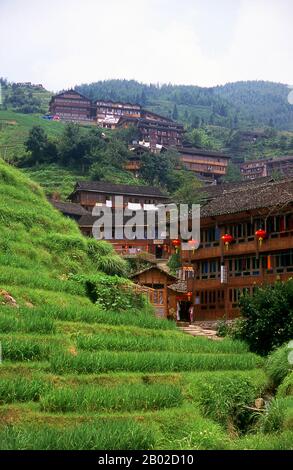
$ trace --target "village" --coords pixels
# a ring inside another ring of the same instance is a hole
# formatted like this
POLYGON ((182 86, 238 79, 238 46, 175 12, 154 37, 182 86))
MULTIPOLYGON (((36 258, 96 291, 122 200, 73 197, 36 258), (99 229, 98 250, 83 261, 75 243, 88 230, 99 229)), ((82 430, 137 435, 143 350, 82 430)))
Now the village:
POLYGON ((293 447, 293 169, 292 0, 229 0, 141 1, 53 0, 49 2, 2 0, 0 4, 0 78, 0 460, 3 467, 30 465, 30 470, 43 464, 84 467, 113 466, 135 470, 143 466, 183 466, 204 470, 215 464, 224 467, 290 464, 293 447))
MULTIPOLYGON (((155 230, 154 238, 150 240, 146 238, 129 240, 110 238, 117 253, 128 259, 137 257, 148 262, 149 266, 132 275, 133 281, 149 289, 148 294, 158 316, 175 319, 179 324, 199 322, 215 322, 223 317, 230 321, 239 315, 238 302, 243 293, 253 293, 256 286, 291 278, 293 270, 293 157, 263 160, 241 164, 242 183, 223 183, 221 177, 225 175, 230 157, 221 153, 183 145, 184 127, 171 120, 145 110, 138 105, 99 100, 95 103, 73 90, 53 96, 50 105, 50 113, 65 121, 82 122, 89 120, 101 127, 114 129, 120 127, 137 126, 140 132, 140 140, 129 147, 134 156, 125 165, 126 169, 136 174, 140 167, 140 155, 154 152, 160 159, 160 153, 169 148, 176 148, 185 167, 189 170, 202 182, 201 219, 200 243, 198 249, 184 250, 184 239, 171 239, 168 233, 158 233, 158 221, 155 230), (176 271, 171 272, 168 266, 168 259, 178 253, 180 259, 176 271)), ((122 196, 124 207, 135 210, 151 211, 157 205, 173 202, 156 187, 120 185, 97 181, 78 181, 72 194, 68 195, 68 202, 51 201, 63 214, 75 220, 85 236, 93 237, 93 226, 97 218, 91 214, 96 206, 115 207, 115 196, 122 196)))

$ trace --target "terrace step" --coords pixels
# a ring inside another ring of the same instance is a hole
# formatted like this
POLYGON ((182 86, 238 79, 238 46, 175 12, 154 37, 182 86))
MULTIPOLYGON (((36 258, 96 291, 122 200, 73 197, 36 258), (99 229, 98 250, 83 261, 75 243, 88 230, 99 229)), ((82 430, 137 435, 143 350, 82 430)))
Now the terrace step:
POLYGON ((205 328, 199 325, 192 323, 194 324, 183 323, 183 322, 179 324, 178 325, 178 329, 184 333, 190 334, 192 336, 199 336, 208 338, 214 340, 219 340, 223 338, 218 337, 217 334, 216 330, 209 328, 205 328))

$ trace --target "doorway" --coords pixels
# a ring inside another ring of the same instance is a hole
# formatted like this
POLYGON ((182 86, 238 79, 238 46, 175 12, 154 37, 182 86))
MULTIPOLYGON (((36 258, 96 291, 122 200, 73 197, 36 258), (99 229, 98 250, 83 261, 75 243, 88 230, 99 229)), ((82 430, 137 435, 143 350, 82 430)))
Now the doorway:
POLYGON ((163 247, 160 245, 156 245, 155 250, 155 255, 157 259, 161 259, 163 254, 163 247))
POLYGON ((179 315, 180 321, 189 322, 190 322, 190 316, 189 309, 192 304, 192 302, 190 301, 185 301, 181 300, 183 301, 179 301, 179 315))

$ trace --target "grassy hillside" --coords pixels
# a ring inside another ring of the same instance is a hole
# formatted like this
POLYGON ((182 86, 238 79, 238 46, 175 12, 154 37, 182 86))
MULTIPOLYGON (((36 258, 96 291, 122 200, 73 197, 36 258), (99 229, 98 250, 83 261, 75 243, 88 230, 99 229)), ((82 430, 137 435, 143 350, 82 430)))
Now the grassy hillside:
MULTIPOLYGON (((4 159, 5 161, 14 162, 23 156, 25 152, 24 143, 28 136, 30 129, 34 126, 41 126, 50 138, 57 139, 62 133, 64 129, 64 122, 49 121, 41 118, 41 114, 28 114, 18 113, 13 110, 0 110, 0 158, 4 159)), ((81 125, 81 129, 86 133, 92 126, 81 125)))
POLYGON ((241 434, 249 429, 254 416, 248 408, 267 386, 268 379, 263 369, 264 360, 248 351, 245 344, 227 339, 217 342, 202 338, 194 338, 177 331, 174 324, 154 317, 143 299, 126 289, 127 281, 120 277, 107 276, 101 272, 122 269, 121 262, 116 258, 108 244, 82 238, 75 224, 64 218, 49 205, 39 187, 16 170, 0 161, 0 334, 3 361, 0 366, 0 449, 228 449, 253 447, 258 448, 289 448, 292 443, 292 431, 285 429, 278 434, 265 434, 259 430, 244 439, 241 434), (95 305, 91 300, 95 293, 98 301, 95 305))

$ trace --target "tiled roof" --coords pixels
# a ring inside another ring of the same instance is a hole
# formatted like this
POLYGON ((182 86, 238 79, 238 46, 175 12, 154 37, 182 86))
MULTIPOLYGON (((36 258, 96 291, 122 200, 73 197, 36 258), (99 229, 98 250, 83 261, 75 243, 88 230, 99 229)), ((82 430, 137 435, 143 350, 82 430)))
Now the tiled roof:
POLYGON ((239 185, 223 191, 223 192, 212 199, 203 206, 201 210, 201 217, 209 217, 227 214, 233 214, 245 211, 271 207, 280 208, 293 203, 293 178, 271 181, 267 182, 254 180, 254 184, 239 185))
POLYGON ((176 292, 183 293, 187 293, 187 281, 179 280, 179 281, 173 284, 168 286, 168 289, 172 290, 176 292))
POLYGON ((151 266, 149 266, 131 275, 130 277, 133 278, 148 271, 152 269, 157 269, 172 278, 176 279, 176 276, 170 273, 169 268, 164 265, 162 266, 159 264, 154 264, 151 266))
POLYGON ((74 215, 85 216, 89 214, 90 213, 79 204, 78 203, 64 202, 52 200, 50 200, 51 204, 57 209, 64 214, 70 215, 74 215))
POLYGON ((75 191, 82 190, 88 191, 99 192, 110 194, 115 194, 120 195, 125 194, 135 196, 146 196, 151 197, 168 198, 162 192, 159 188, 155 187, 147 186, 135 186, 131 185, 115 184, 106 182, 98 181, 80 181, 76 183, 75 191))
POLYGON ((220 152, 218 152, 214 150, 208 150, 199 148, 191 147, 180 147, 176 149, 180 154, 206 156, 216 157, 229 159, 232 158, 227 155, 220 152))
POLYGON ((78 225, 81 227, 92 227, 94 223, 98 218, 93 216, 89 213, 85 214, 87 215, 82 215, 78 222, 78 225))
POLYGON ((246 180, 238 182, 214 184, 200 188, 201 195, 203 200, 208 201, 220 196, 228 192, 237 188, 251 188, 257 187, 261 184, 268 183, 274 181, 274 178, 271 176, 267 177, 264 177, 251 180, 246 180))

